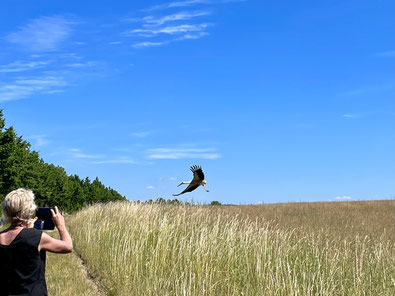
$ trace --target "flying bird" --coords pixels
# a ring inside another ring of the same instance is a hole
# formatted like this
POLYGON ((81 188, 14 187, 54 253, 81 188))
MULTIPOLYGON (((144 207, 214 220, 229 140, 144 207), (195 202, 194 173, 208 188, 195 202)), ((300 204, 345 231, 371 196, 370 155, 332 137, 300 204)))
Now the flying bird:
POLYGON ((187 182, 182 182, 177 186, 180 186, 184 184, 189 184, 187 188, 185 190, 178 194, 173 194, 173 196, 178 196, 187 192, 190 192, 194 190, 200 186, 200 185, 203 186, 207 193, 208 192, 210 191, 205 187, 206 183, 205 179, 204 174, 201 167, 196 165, 194 165, 190 167, 190 169, 193 173, 193 178, 191 181, 187 182))

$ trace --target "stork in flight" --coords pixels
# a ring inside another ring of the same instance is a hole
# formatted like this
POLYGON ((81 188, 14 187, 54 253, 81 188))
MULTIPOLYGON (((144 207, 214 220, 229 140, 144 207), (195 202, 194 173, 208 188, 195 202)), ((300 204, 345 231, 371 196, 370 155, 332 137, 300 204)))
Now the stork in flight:
POLYGON ((206 183, 204 179, 204 174, 201 167, 196 165, 194 165, 190 167, 190 169, 193 173, 193 178, 191 181, 187 182, 182 182, 177 186, 180 186, 184 184, 189 184, 187 188, 185 190, 178 194, 173 194, 173 196, 178 196, 187 192, 191 192, 200 186, 200 185, 203 186, 207 193, 208 192, 210 191, 205 187, 206 183))

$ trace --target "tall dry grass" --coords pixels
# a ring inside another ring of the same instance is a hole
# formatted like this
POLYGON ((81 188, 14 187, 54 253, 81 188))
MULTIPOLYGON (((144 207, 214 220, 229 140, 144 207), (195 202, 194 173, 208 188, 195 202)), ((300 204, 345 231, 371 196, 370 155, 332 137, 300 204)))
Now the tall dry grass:
POLYGON ((336 236, 342 239, 352 239, 357 236, 367 236, 372 239, 388 239, 395 242, 395 200, 383 200, 379 201, 369 201, 323 202, 311 202, 247 205, 213 207, 209 209, 214 212, 220 211, 226 214, 237 215, 242 218, 259 219, 263 217, 279 228, 284 229, 310 233, 325 232, 328 236, 332 237, 336 236))
POLYGON ((77 256, 72 253, 64 255, 65 254, 57 254, 47 253, 46 278, 48 290, 48 294, 52 296, 97 296, 104 295, 106 294, 101 292, 89 277, 84 266, 77 256))
POLYGON ((329 235, 322 229, 312 232, 295 231, 290 229, 281 229, 260 218, 252 220, 206 207, 178 207, 158 205, 149 205, 120 202, 103 205, 95 205, 77 213, 69 224, 76 249, 106 288, 109 295, 395 295, 395 246, 393 241, 380 237, 374 238, 358 235, 346 238, 334 235, 329 235))

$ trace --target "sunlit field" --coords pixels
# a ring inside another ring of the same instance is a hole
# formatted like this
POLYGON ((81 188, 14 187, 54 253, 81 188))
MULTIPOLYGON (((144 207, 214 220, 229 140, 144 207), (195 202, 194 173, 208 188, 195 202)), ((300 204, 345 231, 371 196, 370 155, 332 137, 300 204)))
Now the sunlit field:
POLYGON ((85 268, 75 254, 60 255, 48 253, 47 257, 46 272, 47 283, 49 295, 58 296, 56 295, 67 296, 99 296, 104 295, 90 279, 85 268))
MULTIPOLYGON (((200 206, 176 206, 139 204, 127 202, 94 205, 79 212, 68 220, 76 251, 86 263, 94 282, 99 283, 105 294, 112 295, 395 295, 395 244, 393 238, 395 201, 361 203, 300 204, 218 207, 200 206)), ((65 292, 56 292, 55 274, 62 271, 48 266, 48 283, 51 295, 72 295, 65 292)), ((81 284, 71 281, 69 286, 81 284)), ((56 264, 50 259, 47 265, 56 264)), ((58 260, 60 254, 52 259, 58 260)))

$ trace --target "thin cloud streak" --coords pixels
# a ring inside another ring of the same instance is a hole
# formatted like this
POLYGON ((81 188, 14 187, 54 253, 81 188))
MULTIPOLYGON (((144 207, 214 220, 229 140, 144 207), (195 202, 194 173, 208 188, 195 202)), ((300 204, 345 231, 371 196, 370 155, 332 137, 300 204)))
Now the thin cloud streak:
POLYGON ((93 159, 104 158, 105 156, 106 155, 98 154, 88 154, 82 153, 82 151, 80 149, 76 148, 72 148, 68 151, 71 152, 73 157, 75 158, 82 159, 93 159))
POLYGON ((93 164, 136 164, 138 163, 134 160, 128 157, 119 157, 121 158, 105 160, 95 161, 90 162, 93 164))
POLYGON ((32 144, 36 147, 38 148, 46 146, 50 143, 50 140, 48 139, 48 135, 42 134, 38 135, 32 135, 27 137, 28 140, 32 140, 36 142, 32 144))
POLYGON ((22 27, 16 32, 10 34, 5 38, 8 42, 32 51, 39 52, 55 51, 60 47, 61 43, 67 39, 72 34, 72 25, 77 24, 60 16, 52 16, 50 17, 42 17, 32 20, 26 25, 22 27))
POLYGON ((156 18, 152 16, 147 16, 142 19, 147 23, 142 26, 159 26, 164 24, 167 22, 183 20, 188 20, 196 17, 209 15, 212 12, 208 11, 196 11, 192 12, 184 11, 185 12, 181 12, 164 16, 157 18, 156 18))
POLYGON ((50 63, 50 61, 27 62, 18 61, 16 61, 5 65, 1 65, 0 68, 0 73, 4 73, 19 72, 27 71, 39 68, 41 68, 46 65, 50 63))
POLYGON ((157 10, 165 9, 169 8, 186 7, 187 7, 199 4, 208 4, 212 2, 208 0, 184 0, 186 1, 181 1, 171 2, 160 5, 156 5, 146 9, 146 11, 157 10))
POLYGON ((343 116, 344 118, 355 119, 363 117, 363 115, 362 114, 354 113, 347 113, 349 114, 344 114, 343 116))
POLYGON ((30 59, 45 56, 49 59, 38 61, 35 60, 25 61, 20 60, 4 65, 0 65, 0 74, 5 72, 3 83, 0 82, 0 101, 9 101, 27 98, 39 94, 56 94, 64 91, 64 87, 76 84, 82 81, 81 77, 93 76, 98 75, 105 69, 105 63, 98 61, 84 61, 83 58, 73 53, 63 53, 61 54, 53 53, 48 54, 34 55, 30 59))
POLYGON ((217 150, 213 148, 197 149, 193 148, 185 149, 181 149, 175 148, 177 149, 167 148, 157 148, 155 149, 150 149, 146 152, 148 152, 148 158, 153 159, 217 159, 222 157, 219 153, 213 153, 217 150))
POLYGON ((182 25, 174 26, 169 26, 157 29, 135 29, 128 32, 128 34, 136 35, 146 37, 152 37, 156 35, 163 34, 168 34, 172 35, 180 33, 195 32, 197 32, 205 30, 208 26, 208 24, 199 24, 195 25, 183 24, 182 25))
POLYGON ((77 158, 90 159, 103 158, 103 155, 91 155, 79 153, 77 154, 75 154, 74 157, 77 158))
POLYGON ((334 198, 337 200, 352 200, 352 197, 350 196, 339 196, 334 198))
POLYGON ((80 63, 74 63, 66 64, 66 67, 73 68, 81 68, 92 67, 97 66, 97 62, 89 61, 88 62, 80 63))
POLYGON ((159 5, 156 5, 142 11, 162 10, 165 9, 173 8, 188 7, 196 5, 220 4, 224 4, 234 2, 244 2, 248 0, 186 0, 184 1, 179 1, 171 2, 159 5))
POLYGON ((61 86, 65 85, 65 83, 62 77, 58 77, 48 76, 50 77, 45 77, 33 79, 29 78, 21 79, 16 80, 15 83, 17 84, 26 85, 30 85, 43 87, 54 86, 61 86))
POLYGON ((183 36, 179 38, 175 39, 176 41, 187 40, 195 40, 201 38, 205 36, 207 36, 210 34, 207 32, 200 32, 196 34, 186 34, 183 36))
MULTIPOLYGON (((20 99, 28 97, 33 95, 37 93, 50 93, 55 88, 67 85, 63 77, 45 76, 46 77, 30 78, 20 78, 6 85, 0 86, 0 101, 8 101, 20 99)), ((56 90, 58 92, 62 90, 56 90)))
POLYGON ((168 42, 139 42, 134 44, 133 43, 132 47, 137 48, 142 48, 151 47, 160 46, 165 44, 168 42))
POLYGON ((216 159, 221 158, 221 155, 216 153, 186 153, 178 152, 180 153, 155 154, 153 154, 149 155, 149 158, 154 159, 216 159))
MULTIPOLYGON (((127 19, 128 22, 135 23, 140 23, 140 28, 136 28, 124 32, 124 36, 136 38, 141 37, 152 38, 152 40, 141 42, 135 42, 131 47, 138 48, 144 48, 156 46, 159 46, 177 41, 192 40, 196 40, 208 35, 210 34, 207 31, 208 27, 214 25, 211 23, 185 23, 187 22, 191 22, 198 17, 203 17, 212 14, 212 10, 193 10, 187 11, 186 9, 159 16, 148 15, 142 18, 133 18, 127 19), (157 41, 153 38, 158 38, 164 36, 168 36, 170 35, 175 37, 164 41, 163 40, 157 41), (168 23, 175 23, 177 24, 168 25, 168 23), (185 22, 180 24, 179 22, 185 22)), ((174 8, 182 9, 186 7, 194 6, 199 4, 212 6, 212 4, 223 4, 233 2, 240 2, 245 0, 186 0, 182 1, 175 1, 153 6, 141 11, 166 10, 174 8)))
POLYGON ((74 156, 75 158, 92 159, 103 158, 104 156, 105 155, 98 154, 94 154, 90 155, 90 154, 79 153, 75 153, 74 156))
POLYGON ((65 91, 63 90, 57 89, 59 90, 53 90, 43 91, 43 93, 48 94, 62 93, 65 91))

